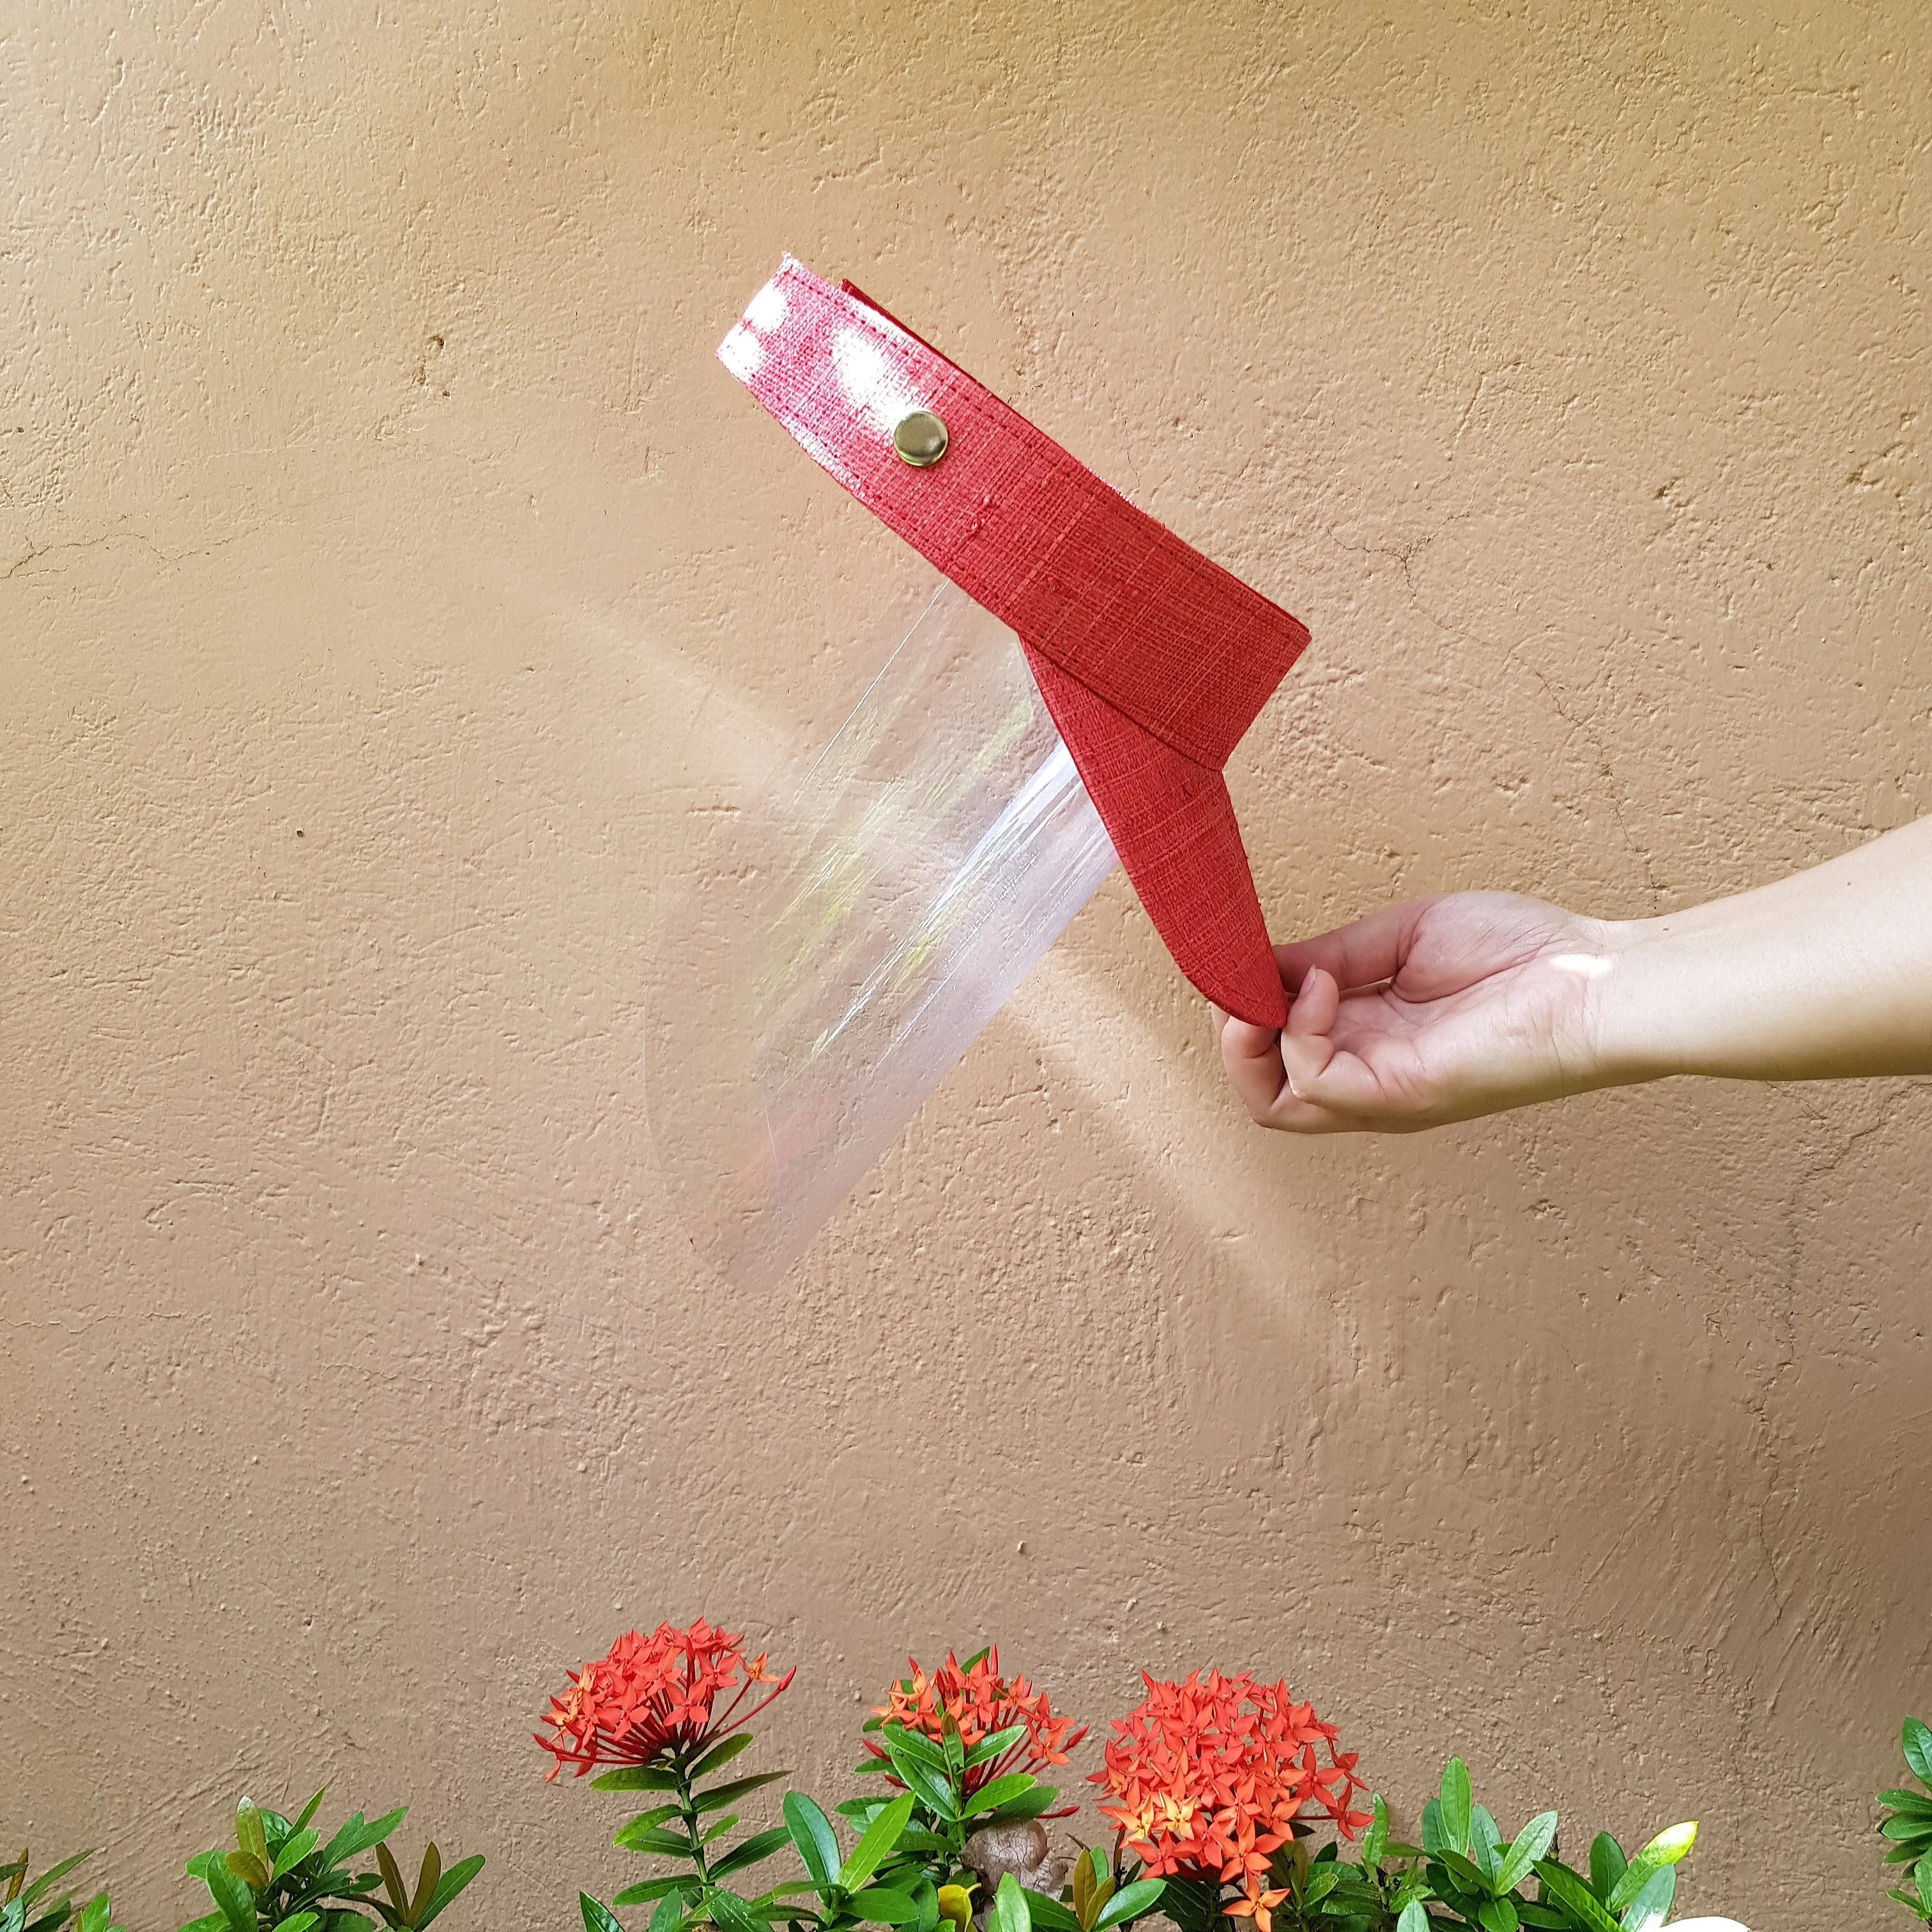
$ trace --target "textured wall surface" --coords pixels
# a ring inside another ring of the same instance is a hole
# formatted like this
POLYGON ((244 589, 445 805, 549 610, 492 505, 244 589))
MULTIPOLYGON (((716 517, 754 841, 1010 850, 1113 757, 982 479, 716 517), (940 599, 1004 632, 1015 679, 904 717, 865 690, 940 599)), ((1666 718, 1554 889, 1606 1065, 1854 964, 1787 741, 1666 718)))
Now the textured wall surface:
POLYGON ((563 1670, 632 1622, 709 1612, 803 1666, 772 1762, 842 1769, 836 1738, 904 1655, 992 1636, 1071 1709, 1096 1720, 1132 1701, 1140 1666, 1280 1671, 1343 1724, 1377 1786, 1408 1796, 1459 1746, 1506 1819, 1540 1800, 1624 1830, 1701 1817, 1687 1900, 1784 1932, 1837 1932, 1881 1916, 1868 1793, 1891 1778, 1897 1716, 1932 1706, 1926 1492, 1930 1083, 1750 1089, 1672 1082, 1398 1142, 1295 1144, 1252 1130, 1222 1092, 1205 1019, 1117 876, 777 1293, 750 1301, 700 1279, 655 1180, 638 1052, 651 924, 700 814, 738 800, 836 686, 895 550, 717 368, 713 345, 783 249, 861 280, 1133 496, 1305 616, 1316 642, 1230 771, 1270 922, 1286 936, 1420 890, 1491 884, 1633 914, 1755 884, 1932 808, 1932 584, 1927 571, 1932 16, 1914 2, 1024 6, 248 0, 0 9, 0 1831, 44 1849, 95 1843, 137 1929, 190 1916, 179 1859, 214 1837, 234 1791, 415 1803, 446 1843, 491 1857, 466 1923, 510 1931, 563 1922, 576 1885, 619 1883, 609 1800, 542 1784, 527 1721, 563 1670))

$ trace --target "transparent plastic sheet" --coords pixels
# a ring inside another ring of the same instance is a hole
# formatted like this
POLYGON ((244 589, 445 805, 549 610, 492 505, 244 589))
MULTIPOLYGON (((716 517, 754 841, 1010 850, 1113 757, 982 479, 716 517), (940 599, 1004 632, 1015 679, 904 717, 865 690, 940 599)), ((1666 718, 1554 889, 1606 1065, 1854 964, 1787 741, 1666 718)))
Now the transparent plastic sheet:
POLYGON ((1116 856, 1009 629, 934 572, 930 594, 831 742, 803 769, 782 773, 754 806, 734 815, 702 856, 694 887, 670 911, 660 934, 647 1023, 646 1080, 652 1132, 673 1202, 699 1252, 730 1282, 759 1288, 778 1280, 1113 868, 1116 856))

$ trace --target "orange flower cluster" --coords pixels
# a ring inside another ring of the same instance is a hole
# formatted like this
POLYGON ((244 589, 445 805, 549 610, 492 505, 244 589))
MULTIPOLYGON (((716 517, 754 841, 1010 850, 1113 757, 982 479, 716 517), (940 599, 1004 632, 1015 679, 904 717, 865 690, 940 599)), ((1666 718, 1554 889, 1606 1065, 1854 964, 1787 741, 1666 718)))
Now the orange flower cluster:
POLYGON ((1353 1797, 1365 1788, 1353 1772, 1358 1754, 1336 1753, 1337 1729, 1316 1718, 1312 1706, 1293 1704, 1285 1683, 1263 1686, 1246 1675, 1228 1677, 1212 1671, 1204 1682, 1197 1672, 1180 1684, 1144 1678, 1149 1694, 1140 1707, 1113 1725, 1102 1769, 1090 1779, 1106 1791, 1099 1809, 1119 1826, 1128 1849, 1142 1861, 1147 1874, 1240 1884, 1243 1895, 1226 1907, 1227 1916, 1252 1918, 1257 1932, 1271 1932, 1271 1910, 1287 1894, 1268 1886, 1271 1854, 1290 1838, 1296 1820, 1324 1814, 1348 1836, 1370 1822, 1370 1814, 1351 1809, 1353 1797))
POLYGON ((724 1632, 700 1618, 686 1630, 665 1623, 647 1636, 633 1631, 620 1638, 606 1657, 584 1667, 542 1718, 554 1735, 536 1734, 536 1742, 556 1759, 547 1778, 553 1780, 567 1764, 580 1777, 599 1766, 650 1764, 663 1757, 680 1757, 686 1764, 728 1732, 740 1729, 785 1690, 795 1672, 774 1679, 764 1653, 747 1660, 740 1635, 724 1632), (740 1709, 754 1686, 770 1684, 769 1692, 749 1710, 740 1709), (720 1694, 735 1689, 736 1694, 722 1712, 715 1708, 720 1694))
MULTIPOLYGON (((872 1716, 940 1741, 949 1719, 968 1751, 986 1737, 1024 1723, 1027 1735, 998 1756, 967 1771, 964 1787, 969 1794, 1022 1763, 1034 1772, 1066 1763, 1069 1754, 1087 1735, 1086 1727, 1052 1712, 1046 1694, 1034 1692, 1024 1676, 1007 1679, 1000 1675, 997 1648, 988 1648, 962 1668, 952 1653, 930 1676, 913 1660, 909 1660, 910 1676, 892 1687, 887 1704, 874 1709, 872 1716)), ((875 1758, 886 1756, 881 1748, 867 1739, 866 1748, 875 1758)))

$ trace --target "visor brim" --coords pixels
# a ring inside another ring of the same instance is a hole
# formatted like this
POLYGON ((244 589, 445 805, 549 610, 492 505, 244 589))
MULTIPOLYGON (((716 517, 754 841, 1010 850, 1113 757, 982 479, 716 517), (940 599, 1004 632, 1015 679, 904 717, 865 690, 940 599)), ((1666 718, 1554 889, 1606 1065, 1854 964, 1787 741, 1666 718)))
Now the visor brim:
POLYGON ((1190 759, 1138 724, 1034 650, 1022 646, 1043 698, 1142 905, 1184 976, 1215 1005, 1251 1024, 1279 1028, 1286 1024, 1288 1006, 1232 806, 1222 774, 1190 759))

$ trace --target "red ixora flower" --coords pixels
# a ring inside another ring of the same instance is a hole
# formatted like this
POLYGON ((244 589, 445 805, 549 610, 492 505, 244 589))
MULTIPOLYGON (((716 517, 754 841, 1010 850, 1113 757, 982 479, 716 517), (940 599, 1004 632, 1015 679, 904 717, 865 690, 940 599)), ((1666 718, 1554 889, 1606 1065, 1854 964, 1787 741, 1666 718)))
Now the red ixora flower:
MULTIPOLYGON (((914 1660, 909 1660, 910 1675, 892 1686, 886 1704, 872 1711, 872 1716, 940 1741, 949 1719, 969 1752, 986 1737, 1023 1724, 1026 1734, 994 1757, 966 1771, 964 1788, 969 1794, 1022 1765, 1036 1772, 1067 1762, 1070 1752, 1087 1736, 1087 1728, 1052 1712, 1046 1694, 1034 1691, 1026 1678, 1001 1676, 997 1648, 990 1647, 962 1667, 952 1652, 929 1676, 914 1660)), ((868 1738, 865 1747, 875 1759, 886 1756, 883 1748, 868 1738)), ((1078 1807, 1043 1814, 1052 1818, 1072 1815, 1078 1807)))
POLYGON ((1226 1908, 1227 1916, 1252 1918, 1256 1932, 1271 1932, 1271 1912, 1285 1894, 1267 1885, 1270 1855, 1291 1838, 1296 1822, 1324 1815, 1349 1837, 1370 1822, 1370 1814, 1351 1808, 1353 1798, 1366 1788, 1354 1774, 1358 1754, 1336 1752, 1337 1729, 1317 1719, 1311 1706, 1293 1703, 1285 1683, 1259 1685, 1251 1677, 1211 1672, 1178 1683, 1144 1678, 1149 1695, 1138 1708, 1113 1724, 1102 1768, 1090 1779, 1106 1792, 1098 1808, 1116 1824, 1149 1876, 1172 1876, 1240 1885, 1243 1895, 1226 1908))
POLYGON ((789 1687, 795 1670, 776 1678, 764 1653, 747 1660, 740 1636, 710 1625, 701 1618, 686 1630, 664 1623, 647 1636, 634 1631, 619 1638, 607 1656, 584 1666, 543 1716, 554 1735, 536 1734, 535 1741, 556 1759, 547 1778, 552 1780, 568 1764, 579 1777, 604 1766, 645 1766, 664 1758, 679 1757, 687 1764, 728 1732, 740 1729, 789 1687), (770 1688, 748 1710, 740 1708, 758 1685, 770 1688), (736 1694, 722 1711, 715 1707, 720 1694, 735 1689, 736 1694))

